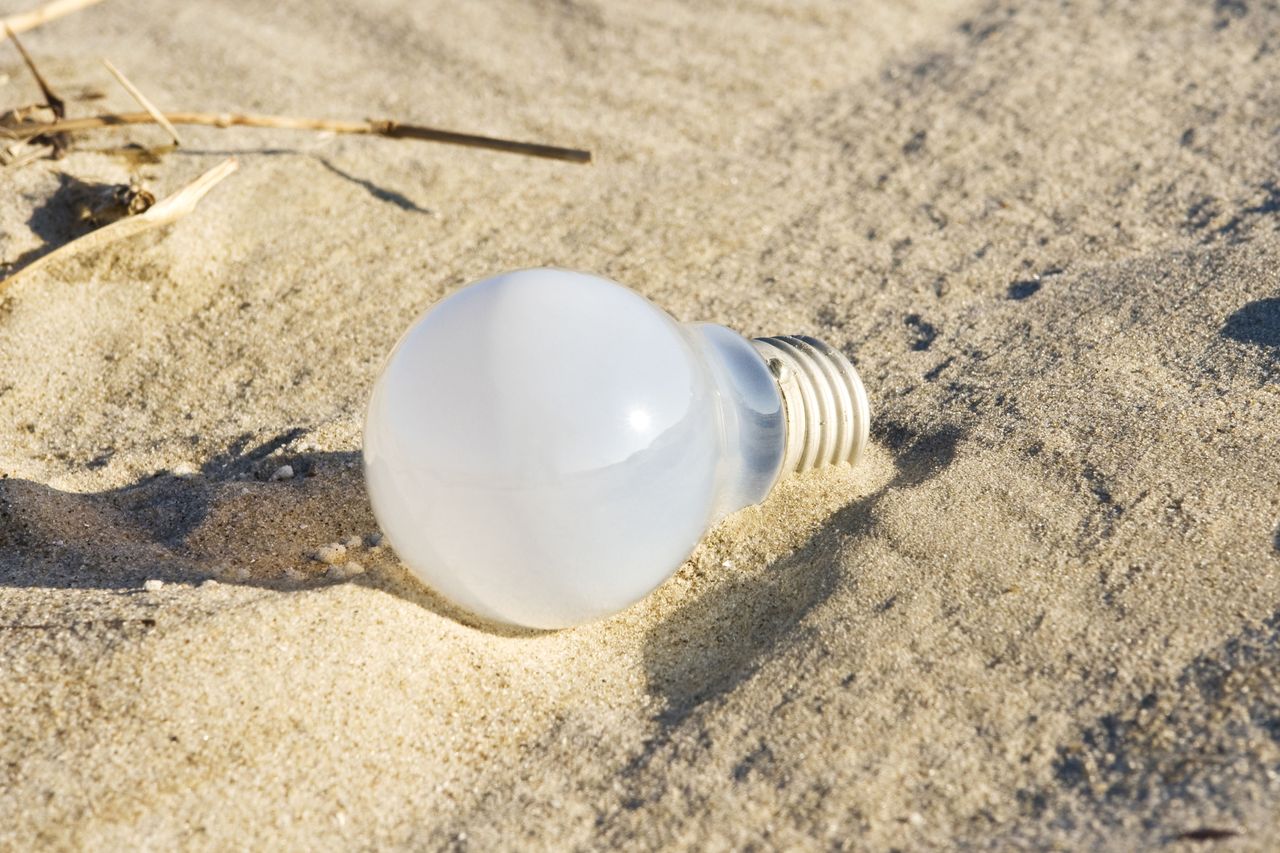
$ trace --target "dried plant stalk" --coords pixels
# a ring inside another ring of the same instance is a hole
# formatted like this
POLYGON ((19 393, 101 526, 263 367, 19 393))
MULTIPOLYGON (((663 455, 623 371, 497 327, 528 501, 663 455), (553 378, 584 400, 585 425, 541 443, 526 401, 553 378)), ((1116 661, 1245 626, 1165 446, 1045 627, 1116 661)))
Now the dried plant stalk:
MULTIPOLYGON (((267 115, 191 112, 170 112, 163 115, 173 125, 196 125, 223 128, 235 126, 332 132, 336 133, 372 135, 402 139, 413 139, 495 150, 579 163, 590 163, 592 156, 589 151, 468 134, 387 120, 345 121, 267 115)), ((31 124, 11 131, 18 136, 31 136, 54 133, 69 133, 107 127, 155 123, 155 117, 145 113, 108 114, 63 120, 45 124, 31 124)))
MULTIPOLYGON (((55 122, 65 119, 65 102, 52 89, 40 71, 31 55, 27 51, 13 30, 6 26, 4 31, 17 49, 45 99, 45 106, 53 113, 55 122)), ((46 142, 52 147, 51 156, 55 159, 60 159, 70 147, 70 137, 64 133, 52 133, 40 140, 46 142)))
POLYGON ((57 119, 65 118, 65 102, 52 89, 40 71, 34 60, 14 31, 6 26, 5 31, 19 53, 45 99, 45 105, 54 112, 57 119))
POLYGON ((0 137, 11 139, 19 139, 18 135, 13 132, 15 128, 26 125, 47 124, 59 119, 45 103, 27 105, 7 110, 0 114, 0 137), (51 119, 39 116, 42 110, 53 116, 51 119))
POLYGON ((96 4, 103 0, 54 0, 54 1, 23 13, 16 14, 4 19, 0 29, 13 33, 21 33, 35 28, 56 19, 96 4))
POLYGON ((235 171, 239 164, 232 158, 224 161, 176 192, 158 202, 142 213, 115 221, 68 243, 42 257, 0 282, 0 292, 19 279, 48 264, 77 255, 96 250, 107 245, 174 222, 192 212, 197 204, 213 187, 235 171))
POLYGON ((17 169, 46 156, 51 156, 55 149, 52 145, 27 141, 29 142, 20 142, 0 150, 0 167, 17 169))
POLYGON ((171 137, 175 146, 181 146, 181 139, 177 131, 160 110, 113 64, 109 60, 104 58, 102 62, 107 69, 138 103, 171 137))

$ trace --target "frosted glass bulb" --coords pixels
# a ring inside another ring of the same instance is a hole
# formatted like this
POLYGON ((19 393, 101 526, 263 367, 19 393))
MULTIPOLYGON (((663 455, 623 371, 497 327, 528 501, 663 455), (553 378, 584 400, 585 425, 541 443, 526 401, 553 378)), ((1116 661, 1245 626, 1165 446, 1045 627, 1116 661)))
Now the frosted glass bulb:
POLYGON ((401 560, 426 584, 461 607, 492 621, 543 629, 566 627, 618 612, 651 592, 680 566, 712 523, 738 509, 762 501, 783 472, 856 460, 867 439, 870 408, 854 368, 841 353, 807 337, 747 339, 720 325, 681 323, 623 285, 590 275, 553 269, 533 269, 497 275, 464 288, 433 306, 413 324, 392 352, 371 395, 364 436, 366 480, 376 518, 401 560))

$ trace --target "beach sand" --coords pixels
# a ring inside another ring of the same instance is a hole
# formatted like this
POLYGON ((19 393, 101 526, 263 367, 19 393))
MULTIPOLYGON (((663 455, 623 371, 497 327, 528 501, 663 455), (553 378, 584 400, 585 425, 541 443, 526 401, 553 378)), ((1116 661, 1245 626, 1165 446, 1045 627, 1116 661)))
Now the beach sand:
MULTIPOLYGON (((73 114, 136 109, 98 61, 107 56, 164 109, 242 110, 342 118, 382 117, 592 149, 591 167, 430 144, 249 129, 183 128, 185 147, 152 164, 109 151, 126 142, 165 143, 155 126, 83 134, 67 159, 0 173, 0 261, 71 237, 58 172, 172 191, 232 153, 242 167, 176 226, 32 274, 0 297, 0 849, 572 849, 1149 848, 1227 832, 1226 847, 1273 850, 1280 834, 1280 9, 1274 2, 720 2, 263 3, 109 0, 23 37, 73 114), (480 630, 412 580, 376 534, 358 463, 363 403, 384 356, 415 315, 468 280, 533 264, 584 269, 625 282, 684 320, 714 320, 749 335, 810 333, 854 357, 874 404, 873 444, 863 465, 797 476, 712 531, 673 580, 623 615, 570 631, 536 634, 480 630), (352 539, 344 569, 311 559, 319 547, 352 539)), ((13 107, 39 98, 11 47, 0 44, 0 103, 13 107)))

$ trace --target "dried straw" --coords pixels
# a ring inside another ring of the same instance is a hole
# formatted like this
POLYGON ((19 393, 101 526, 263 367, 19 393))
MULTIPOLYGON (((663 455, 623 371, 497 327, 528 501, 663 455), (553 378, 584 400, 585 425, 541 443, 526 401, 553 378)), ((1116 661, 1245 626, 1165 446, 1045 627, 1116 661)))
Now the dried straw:
MULTIPOLYGON (((173 125, 196 125, 222 128, 237 126, 372 135, 400 139, 414 139, 515 153, 578 163, 590 163, 592 156, 590 151, 469 134, 387 120, 345 121, 269 115, 192 112, 170 112, 163 115, 173 125)), ((156 123, 156 118, 148 112, 138 113, 108 114, 32 124, 10 130, 13 135, 24 137, 56 133, 70 133, 106 127, 156 123)))
POLYGON ((160 110, 109 60, 104 58, 102 62, 107 69, 138 103, 171 137, 175 146, 179 146, 183 143, 177 131, 160 110))
POLYGON ((29 11, 12 15, 0 21, 0 31, 17 34, 33 29, 56 19, 96 4, 103 0, 56 0, 29 11))

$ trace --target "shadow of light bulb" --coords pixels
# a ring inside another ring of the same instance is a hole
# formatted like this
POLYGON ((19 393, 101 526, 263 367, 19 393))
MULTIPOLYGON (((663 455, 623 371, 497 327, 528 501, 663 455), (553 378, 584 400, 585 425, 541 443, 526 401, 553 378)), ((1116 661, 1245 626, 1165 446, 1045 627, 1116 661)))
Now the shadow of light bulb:
POLYGON ((417 577, 454 603, 488 620, 534 628, 561 628, 616 613, 647 595, 679 567, 711 525, 731 512, 761 501, 784 472, 855 460, 866 440, 870 409, 856 372, 841 354, 810 338, 771 338, 751 342, 721 325, 681 323, 619 283, 553 268, 504 273, 468 286, 436 304, 414 323, 393 350, 371 396, 363 440, 367 483, 375 516, 400 557, 417 577))

